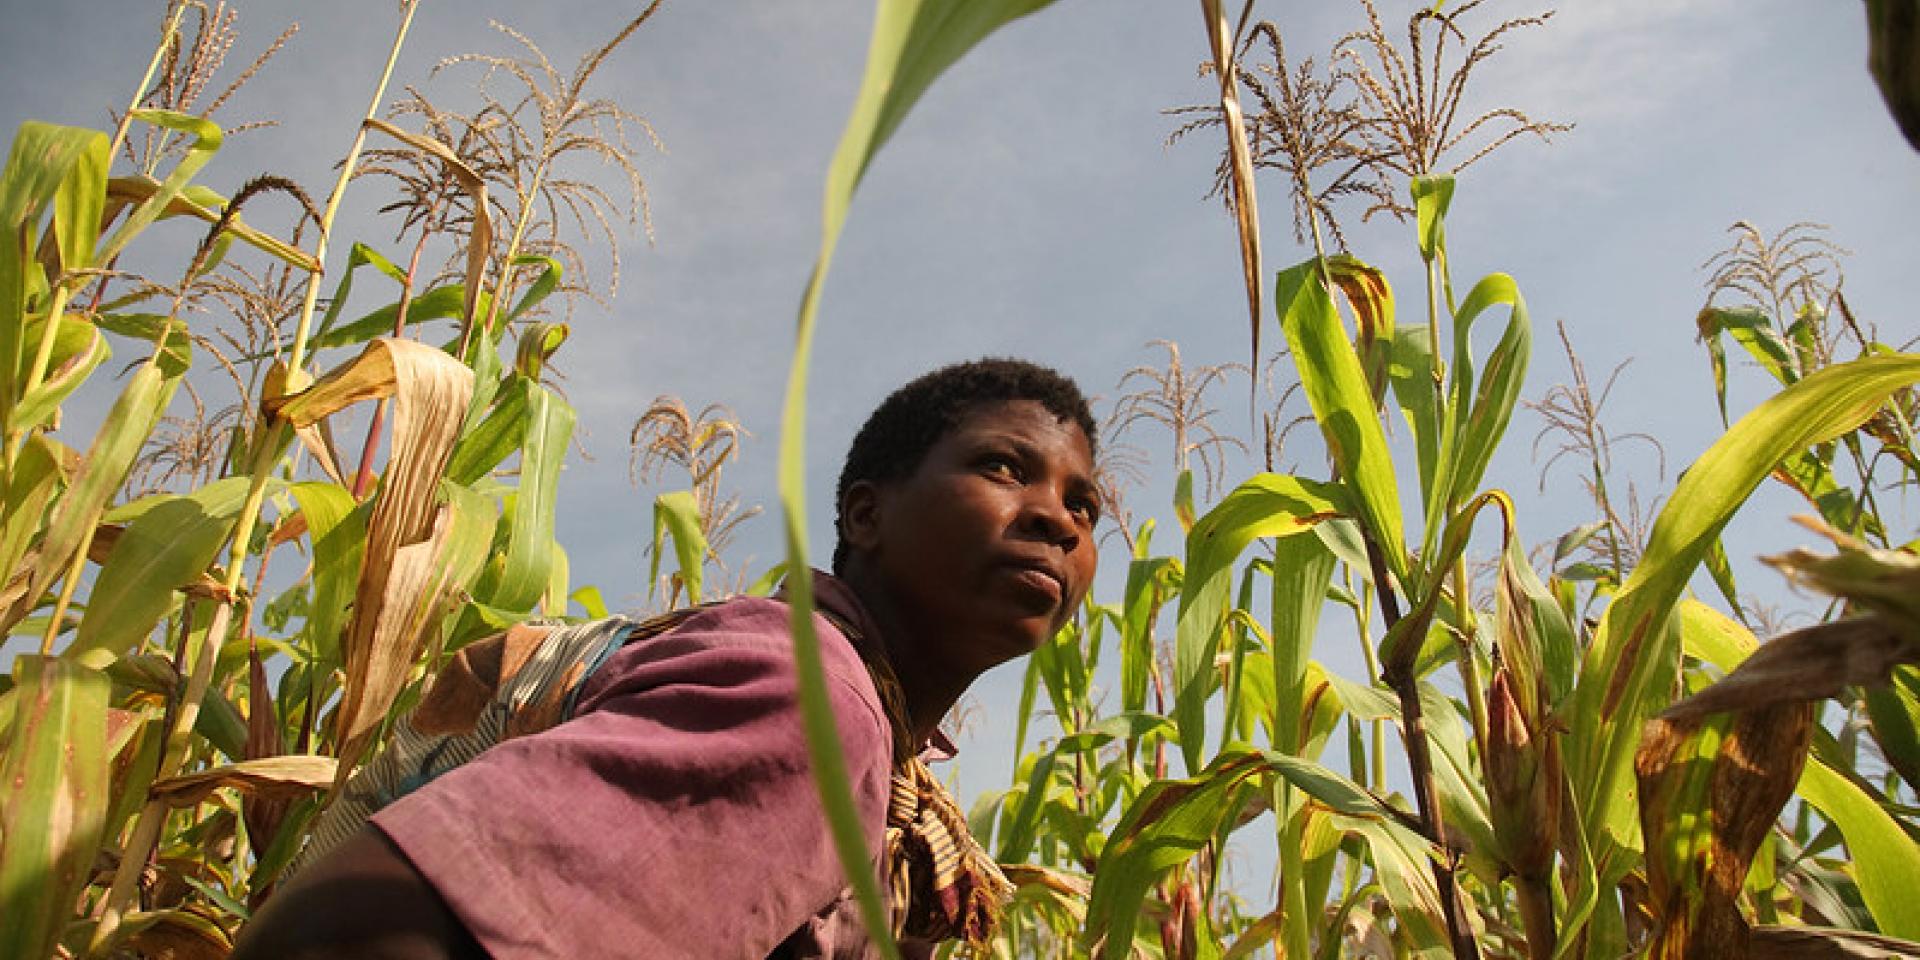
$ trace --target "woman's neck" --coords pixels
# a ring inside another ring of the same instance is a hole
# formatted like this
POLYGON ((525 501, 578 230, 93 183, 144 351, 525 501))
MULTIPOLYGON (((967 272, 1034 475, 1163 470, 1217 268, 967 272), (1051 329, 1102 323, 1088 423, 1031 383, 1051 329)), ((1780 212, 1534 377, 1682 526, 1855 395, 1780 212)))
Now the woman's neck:
POLYGON ((952 668, 938 653, 942 639, 924 624, 916 624, 908 611, 903 611, 857 562, 838 576, 853 592, 880 636, 870 638, 899 681, 907 715, 908 732, 916 746, 924 743, 978 675, 952 668))

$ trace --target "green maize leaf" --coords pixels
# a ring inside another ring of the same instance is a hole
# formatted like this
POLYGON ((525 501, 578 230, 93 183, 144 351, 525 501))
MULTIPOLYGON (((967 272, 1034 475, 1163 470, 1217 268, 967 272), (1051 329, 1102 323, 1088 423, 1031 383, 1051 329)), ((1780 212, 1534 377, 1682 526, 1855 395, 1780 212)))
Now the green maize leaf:
POLYGON ((1691 598, 1684 598, 1675 603, 1674 614, 1678 621, 1683 654, 1714 665, 1723 674, 1729 673, 1758 648, 1758 641, 1745 626, 1706 604, 1691 598))
POLYGON ((608 609, 599 588, 593 585, 585 585, 574 590, 569 596, 570 600, 581 607, 588 619, 603 619, 608 616, 608 609))
MULTIPOLYGON (((256 229, 236 214, 229 218, 203 271, 211 271, 223 257, 232 240, 237 239, 290 265, 312 272, 320 271, 320 264, 313 256, 290 243, 256 229)), ((220 222, 228 202, 224 196, 203 185, 192 184, 181 190, 157 219, 191 216, 210 225, 220 222)), ((105 197, 110 215, 123 205, 142 203, 152 198, 163 185, 145 174, 112 178, 106 181, 105 197)))
POLYGON ((531 392, 538 387, 525 379, 516 377, 502 390, 486 416, 469 426, 458 440, 448 466, 447 476, 457 483, 472 484, 489 474, 518 449, 527 432, 531 392))
POLYGON ((1787 339, 1793 350, 1799 372, 1804 373, 1817 368, 1820 362, 1818 342, 1819 331, 1824 325, 1825 311, 1816 304, 1806 303, 1797 310, 1795 319, 1787 328, 1787 339))
POLYGON ((38 958, 52 955, 60 934, 73 914, 76 899, 91 874, 110 803, 107 734, 109 684, 103 674, 67 660, 22 654, 15 660, 16 715, 0 765, 0 911, 0 957, 38 958))
POLYGON ((1502 560, 1496 598, 1502 628, 1500 645, 1503 661, 1515 674, 1521 689, 1533 692, 1532 700, 1522 702, 1530 722, 1557 708, 1572 690, 1580 652, 1574 628, 1557 601, 1534 572, 1519 537, 1509 538, 1502 560))
POLYGON ((1920 900, 1913 895, 1920 887, 1920 847, 1882 807, 1850 781, 1815 756, 1807 761, 1797 792, 1832 822, 1846 839, 1853 876, 1880 932, 1903 939, 1920 939, 1920 900))
POLYGON ((1455 313, 1454 358, 1451 371, 1452 395, 1441 440, 1439 482, 1429 495, 1427 521, 1431 530, 1452 503, 1477 488, 1491 458, 1505 432, 1521 392, 1531 351, 1531 327, 1525 302, 1511 276, 1493 273, 1475 285, 1455 313), (1473 321, 1489 308, 1502 304, 1510 307, 1510 320, 1501 338, 1489 355, 1485 375, 1476 385, 1470 335, 1473 321))
MULTIPOLYGON (((1555 877, 1557 926, 1561 934, 1554 955, 1554 960, 1565 960, 1574 956, 1581 939, 1577 934, 1592 918, 1599 901, 1599 882, 1593 855, 1578 825, 1582 820, 1577 799, 1562 764, 1561 771, 1562 825, 1558 833, 1562 840, 1559 876, 1555 877)), ((1618 912, 1602 910, 1602 918, 1587 930, 1591 938, 1603 941, 1614 924, 1618 924, 1618 912)))
MULTIPOLYGON (((1276 698, 1273 679, 1273 655, 1263 647, 1250 645, 1244 654, 1240 692, 1243 701, 1238 722, 1227 739, 1254 743, 1257 731, 1264 732, 1268 743, 1274 743, 1273 719, 1276 711, 1276 698)), ((1242 609, 1229 614, 1236 623, 1260 638, 1262 644, 1271 643, 1265 629, 1242 609)), ((1305 751, 1293 751, 1310 756, 1305 751)))
POLYGON ((1145 709, 1150 673, 1153 668, 1154 649, 1152 628, 1165 601, 1181 587, 1182 571, 1179 561, 1171 557, 1148 558, 1130 561, 1123 605, 1121 648, 1121 676, 1122 710, 1136 711, 1145 709))
POLYGON ((1378 543, 1388 569, 1404 583, 1408 573, 1397 488, 1392 461, 1358 357, 1346 335, 1326 285, 1321 263, 1317 258, 1280 272, 1277 279, 1275 302, 1281 313, 1282 326, 1311 406, 1339 472, 1342 485, 1352 492, 1354 512, 1378 543))
MULTIPOLYGON (((4 171, 0 171, 0 229, 8 239, 0 251, 0 425, 14 433, 12 408, 21 391, 25 365, 32 357, 38 342, 25 336, 29 301, 36 290, 44 290, 47 280, 35 258, 41 222, 50 203, 55 207, 54 233, 62 254, 88 244, 100 225, 97 209, 89 231, 81 231, 74 221, 88 202, 86 192, 98 193, 106 162, 107 138, 98 131, 27 121, 18 127, 4 171), (77 235, 87 233, 84 242, 77 235)), ((85 258, 65 261, 67 269, 88 265, 85 258)))
POLYGON ((358 504, 347 489, 329 481, 295 483, 288 488, 307 524, 312 545, 313 595, 308 618, 302 629, 306 648, 318 668, 328 673, 342 665, 341 636, 361 572, 371 502, 358 504))
POLYGON ((1029 774, 1026 788, 1019 805, 1011 815, 996 855, 997 860, 1007 863, 1023 862, 1031 853, 1041 808, 1053 770, 1061 759, 1092 752, 1117 740, 1136 741, 1155 734, 1167 735, 1172 733, 1172 725, 1163 717, 1147 713, 1128 712, 1109 717, 1082 731, 1061 738, 1053 748, 1040 755, 1029 774))
POLYGON ((1885 531, 1874 511, 1861 509, 1852 490, 1839 484, 1831 469, 1833 449, 1828 447, 1823 450, 1802 450, 1783 458, 1772 474, 1774 478, 1803 496, 1830 526, 1858 534, 1882 536, 1885 531))
MULTIPOLYGON (((345 325, 314 334, 310 339, 310 349, 317 350, 363 343, 377 337, 393 335, 395 323, 399 313, 400 301, 395 301, 345 325)), ((456 284, 436 287, 412 299, 407 305, 406 322, 409 326, 434 320, 455 319, 461 316, 465 295, 464 287, 456 284)))
POLYGON ((193 136, 193 142, 168 176, 148 198, 139 204, 108 240, 95 251, 93 266, 103 266, 112 261, 133 238, 168 210, 185 189, 193 177, 222 145, 223 135, 219 126, 209 120, 170 110, 141 109, 130 112, 129 118, 193 136))
POLYGON ((106 195, 107 176, 111 161, 108 138, 98 131, 85 131, 74 135, 81 143, 54 196, 53 233, 62 271, 70 271, 89 266, 93 261, 94 249, 101 227, 106 195))
POLYGON ((546 616, 559 616, 564 614, 570 594, 570 562, 566 552, 556 540, 551 544, 552 556, 550 564, 550 574, 546 590, 540 601, 540 607, 546 616))
POLYGON ((501 326, 501 330, 506 329, 541 303, 557 289, 564 273, 563 265, 554 257, 535 254, 518 254, 510 262, 510 266, 539 265, 544 269, 512 308, 501 326))
POLYGON ((1055 715, 1064 727, 1070 727, 1077 717, 1089 712, 1084 705, 1090 670, 1082 654, 1080 629, 1077 623, 1069 622, 1038 648, 1033 655, 1047 690, 1055 715))
MULTIPOLYGON (((62 463, 70 452, 56 442, 36 433, 25 441, 4 487, 0 488, 0 548, 0 575, 10 579, 26 555, 34 535, 40 531, 46 507, 66 480, 62 463)), ((10 602, 4 589, 0 590, 0 610, 6 609, 10 602)), ((0 588, 9 586, 6 581, 0 579, 0 588)))
POLYGON ((1887 761, 1911 787, 1920 783, 1920 669, 1912 665, 1903 665, 1894 669, 1889 687, 1869 688, 1866 692, 1867 711, 1872 733, 1887 761))
POLYGON ((1190 532, 1197 516, 1193 488, 1193 475, 1191 470, 1182 470, 1176 480, 1173 502, 1177 521, 1184 532, 1190 532))
POLYGON ((1436 405, 1432 374, 1433 357, 1429 341, 1429 324, 1397 327, 1391 347, 1388 378, 1396 399, 1413 434, 1423 495, 1430 497, 1435 489, 1441 436, 1440 413, 1436 405))
POLYGON ((0 610, 0 633, 13 626, 37 604, 39 597, 64 570, 91 531, 109 499, 120 488, 135 457, 151 433, 179 381, 152 365, 143 365, 136 370, 106 416, 73 483, 56 504, 42 540, 38 560, 30 572, 25 591, 10 609, 0 610))
POLYGON ((146 341, 157 345, 158 363, 168 376, 180 376, 191 366, 192 346, 191 336, 184 325, 163 314, 137 313, 100 313, 93 316, 94 325, 99 329, 122 336, 146 341))
POLYGON ((772 565, 750 584, 744 593, 749 596, 766 597, 772 595, 774 591, 782 582, 786 576, 787 564, 784 560, 772 565))
MULTIPOLYGON (((17 430, 33 430, 51 421, 59 406, 111 354, 106 341, 91 324, 67 314, 63 316, 54 336, 53 348, 43 382, 38 387, 23 394, 13 412, 12 426, 17 430)), ((29 324, 28 341, 37 341, 46 321, 41 317, 38 323, 29 324)))
POLYGON ((1789 385, 1799 379, 1800 370, 1786 342, 1780 338, 1769 315, 1755 306, 1733 308, 1706 307, 1696 317, 1698 337, 1708 345, 1716 396, 1723 424, 1729 422, 1726 404, 1726 363, 1722 335, 1729 336, 1742 346, 1753 359, 1782 385, 1789 385))
POLYGON ((1423 260, 1430 262, 1443 252, 1445 244, 1444 222, 1455 188, 1455 179, 1451 176, 1420 176, 1412 178, 1410 187, 1415 206, 1418 243, 1423 260))
MULTIPOLYGON (((227 540, 246 501, 251 478, 229 477, 153 506, 129 524, 103 564, 89 594, 88 609, 79 626, 77 638, 65 655, 98 663, 131 650, 175 604, 174 592, 205 574, 227 540)), ((281 481, 269 480, 270 487, 281 487, 281 481)))
MULTIPOLYGON (((404 288, 407 284, 406 272, 376 250, 356 241, 351 247, 348 260, 333 294, 328 302, 328 307, 312 337, 316 338, 328 335, 337 321, 350 296, 354 276, 358 268, 365 265, 371 265, 404 288)), ((392 319, 390 315, 387 322, 390 328, 392 319)))
MULTIPOLYGON (((1681 647, 1668 622, 1676 601, 1731 516, 1783 457, 1851 430, 1873 414, 1891 392, 1920 379, 1920 355, 1867 357, 1824 368, 1781 392, 1741 419, 1687 470, 1656 521, 1642 559, 1607 610, 1584 659, 1580 682, 1571 699, 1568 762, 1591 847, 1604 851, 1603 839, 1630 851, 1636 844, 1631 759, 1643 723, 1660 704, 1665 679, 1678 670, 1681 647)), ((1602 883, 1618 876, 1623 864, 1602 862, 1602 883)))
MULTIPOLYGON (((1358 786, 1319 765, 1276 752, 1237 745, 1217 756, 1202 773, 1188 779, 1159 781, 1150 785, 1131 803, 1113 832, 1095 877, 1083 942, 1127 942, 1146 891, 1166 870, 1194 855, 1231 815, 1232 800, 1245 784, 1257 778, 1279 777, 1341 818, 1342 828, 1364 832, 1374 847, 1376 870, 1392 849, 1414 860, 1424 858, 1427 844, 1403 824, 1396 812, 1358 786)), ((1417 893, 1423 881, 1436 918, 1439 908, 1423 863, 1405 878, 1408 902, 1422 899, 1417 893)))
POLYGON ((1336 486, 1275 474, 1259 474, 1242 483, 1195 525, 1187 540, 1187 553, 1176 637, 1174 717, 1179 728, 1181 745, 1190 770, 1199 768, 1205 741, 1205 709, 1214 675, 1213 664, 1230 597, 1233 564, 1246 546, 1259 537, 1287 537, 1310 529, 1321 520, 1346 511, 1344 492, 1336 486))
POLYGON ((1730 608, 1741 609, 1736 578, 1723 543, 1717 536, 1709 547, 1703 563, 1711 578, 1730 608))
POLYGON ((789 581, 799 692, 810 756, 839 856, 853 884, 871 939, 888 960, 898 958, 863 838, 830 705, 812 620, 813 598, 807 560, 805 524, 805 403, 812 342, 821 294, 854 192, 872 159, 938 75, 1001 25, 1051 4, 1047 0, 879 0, 862 86, 828 172, 823 201, 821 246, 799 310, 795 344, 782 416, 779 484, 790 569, 802 573, 789 581))
POLYGON ((1336 559, 1318 537, 1287 537, 1277 542, 1271 596, 1274 704, 1274 747, 1292 754, 1302 747, 1301 721, 1305 700, 1309 658, 1336 559))
MULTIPOLYGON (((1297 754, 1303 750, 1302 714, 1304 710, 1311 649, 1337 558, 1320 537, 1285 537, 1276 543, 1271 576, 1272 745, 1282 753, 1297 754)), ((1284 817, 1280 841, 1283 956, 1308 957, 1314 927, 1319 918, 1307 915, 1308 896, 1303 837, 1307 822, 1305 810, 1292 814, 1296 804, 1293 788, 1282 781, 1275 782, 1275 809, 1284 817)))
POLYGON ((686 587, 689 603, 701 603, 703 571, 709 547, 701 522, 698 502, 692 491, 676 491, 660 495, 655 499, 651 566, 649 576, 649 590, 654 589, 659 580, 660 561, 667 536, 671 535, 681 581, 686 587))
POLYGON ((1608 529, 1609 525, 1607 521, 1602 520, 1581 525, 1569 531, 1556 540, 1550 566, 1556 566, 1569 557, 1577 550, 1599 533, 1608 529))
POLYGON ((1014 750, 1014 778, 1018 779, 1021 760, 1026 756, 1024 749, 1029 726, 1037 699, 1041 667, 1030 657, 1024 670, 1016 722, 1014 750))
POLYGON ((520 337, 516 353, 515 373, 538 383, 546 362, 570 335, 570 326, 564 323, 536 323, 530 325, 520 337))
MULTIPOLYGON (((1226 676, 1225 716, 1222 724, 1220 748, 1235 740, 1251 740, 1251 718, 1262 718, 1270 715, 1257 703, 1249 710, 1243 699, 1247 696, 1246 677, 1246 656, 1250 646, 1258 653, 1272 648, 1271 640, 1255 619, 1245 612, 1253 608, 1253 582, 1256 575, 1263 572, 1270 573, 1270 565, 1256 559, 1243 569, 1240 588, 1237 598, 1226 619, 1228 654, 1228 665, 1226 676), (1249 631, 1259 638, 1257 642, 1249 643, 1249 631)), ((1265 666, 1267 678, 1271 678, 1272 665, 1269 661, 1265 666)))
MULTIPOLYGON (((527 415, 521 445, 519 486, 513 501, 504 570, 493 592, 482 599, 498 608, 525 612, 537 602, 548 586, 552 573, 555 513, 559 475, 575 421, 573 409, 544 388, 529 383, 527 415)), ((698 571, 691 580, 697 602, 698 571)))
POLYGON ((1430 630, 1445 591, 1441 585, 1454 565, 1461 561, 1480 511, 1491 504, 1500 510, 1504 525, 1503 542, 1512 542, 1514 526, 1514 508, 1504 491, 1492 490, 1480 495, 1459 510, 1448 522, 1439 547, 1428 560, 1431 585, 1381 640, 1379 649, 1382 677, 1390 679, 1409 670, 1415 677, 1442 662, 1457 645, 1442 637, 1435 638, 1430 630))

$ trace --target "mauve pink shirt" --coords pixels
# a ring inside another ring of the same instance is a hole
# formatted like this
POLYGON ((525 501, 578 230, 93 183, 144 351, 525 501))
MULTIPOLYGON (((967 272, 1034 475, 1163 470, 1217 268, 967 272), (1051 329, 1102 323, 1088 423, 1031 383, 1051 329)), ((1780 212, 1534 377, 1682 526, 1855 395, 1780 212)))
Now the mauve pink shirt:
MULTIPOLYGON (((744 597, 696 614, 677 629, 622 648, 584 684, 575 718, 540 733, 506 741, 382 810, 372 821, 396 843, 495 960, 546 958, 864 958, 873 956, 825 824, 803 738, 785 603, 744 597)), ((863 662, 839 629, 815 614, 828 685, 870 851, 881 849, 891 764, 891 731, 863 662)), ((866 637, 878 637, 851 591, 836 579, 816 573, 817 602, 866 637)))

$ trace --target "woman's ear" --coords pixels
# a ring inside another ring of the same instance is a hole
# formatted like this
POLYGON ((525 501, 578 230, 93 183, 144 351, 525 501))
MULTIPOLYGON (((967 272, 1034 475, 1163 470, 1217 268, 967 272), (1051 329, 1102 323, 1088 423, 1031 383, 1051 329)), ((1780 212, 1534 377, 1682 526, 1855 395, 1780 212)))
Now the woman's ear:
POLYGON ((865 552, 877 546, 880 538, 880 517, 882 510, 882 496, 879 487, 871 481, 862 480, 850 484, 843 497, 840 507, 842 528, 841 537, 850 549, 865 552))

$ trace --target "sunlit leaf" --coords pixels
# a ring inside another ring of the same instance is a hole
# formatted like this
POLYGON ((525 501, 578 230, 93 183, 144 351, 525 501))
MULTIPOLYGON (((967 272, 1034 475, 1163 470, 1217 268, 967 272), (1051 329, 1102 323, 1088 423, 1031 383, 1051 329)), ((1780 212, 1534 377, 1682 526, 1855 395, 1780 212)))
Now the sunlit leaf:
POLYGON ((333 757, 302 755, 287 755, 248 760, 175 777, 153 784, 150 795, 175 807, 192 806, 205 800, 213 791, 224 788, 233 788, 250 795, 270 797, 294 798, 327 788, 334 782, 338 761, 333 757))
POLYGON ((649 589, 658 583, 660 562, 669 534, 672 540, 681 580, 686 586, 690 603, 699 603, 702 595, 702 575, 709 547, 700 520, 698 504, 691 491, 675 491, 655 497, 649 589))
POLYGON ((1878 804, 1847 779, 1816 759, 1806 765, 1796 791, 1838 827, 1846 841, 1853 875, 1880 931, 1906 940, 1920 939, 1920 902, 1912 894, 1920 888, 1920 845, 1878 804))
MULTIPOLYGON (((933 81, 977 43, 1005 23, 1049 5, 1050 0, 879 0, 862 84, 828 173, 823 206, 821 246, 801 304, 782 418, 779 482, 790 570, 808 570, 804 517, 808 507, 804 483, 806 397, 812 340, 821 294, 854 192, 873 157, 933 81)), ((789 591, 801 705, 812 764, 840 858, 854 886, 870 936, 885 957, 896 958, 879 892, 867 866, 869 860, 826 690, 826 682, 812 622, 813 596, 808 576, 791 577, 789 591)))
POLYGON ((107 733, 109 684, 103 674, 68 660, 22 654, 14 661, 15 715, 0 762, 0 916, 0 956, 27 958, 51 957, 55 943, 71 916, 77 896, 90 877, 109 807, 107 733))
POLYGON ((1242 483, 1199 521, 1189 535, 1176 638, 1175 689, 1175 718, 1179 727, 1181 745, 1190 768, 1199 768, 1205 737, 1206 722, 1204 707, 1211 689, 1214 659, 1231 594, 1233 564, 1251 541, 1263 537, 1286 537, 1310 530, 1319 521, 1346 511, 1346 496, 1337 486, 1275 474, 1260 474, 1242 483))
POLYGON ((21 597, 10 609, 0 611, 0 634, 26 616, 52 582, 66 568, 125 479, 133 461, 161 415, 179 381, 164 374, 158 367, 147 363, 136 370, 105 417, 81 467, 66 493, 56 502, 41 543, 38 558, 21 597))
POLYGON ((98 666, 132 648, 147 635, 174 604, 174 593, 205 574, 224 546, 246 500, 250 478, 230 476, 159 504, 129 523, 97 575, 88 597, 88 608, 67 657, 83 657, 98 666))
POLYGON ((553 569, 554 528, 558 481, 576 417, 572 408, 543 387, 529 384, 528 409, 520 445, 519 485, 514 496, 503 571, 491 594, 482 598, 491 605, 505 609, 523 611, 531 609, 548 587, 553 569))
POLYGON ((1404 581, 1408 572, 1399 500, 1392 462, 1360 362, 1335 309, 1318 259, 1281 271, 1276 282, 1275 302, 1295 365, 1344 487, 1352 491, 1353 509, 1378 543, 1388 569, 1404 581))
MULTIPOLYGON (((1676 600, 1729 519, 1781 457, 1851 430, 1876 411, 1889 393, 1920 379, 1920 356, 1898 355, 1865 358, 1824 368, 1781 392, 1741 419, 1686 471, 1655 523, 1642 559, 1608 609, 1586 654, 1568 714, 1572 730, 1567 757, 1589 841, 1599 852, 1603 836, 1619 849, 1633 850, 1639 841, 1631 821, 1635 804, 1629 767, 1641 724, 1657 707, 1664 688, 1658 681, 1677 672, 1681 646, 1668 621, 1676 600)), ((1621 875, 1625 863, 1603 863, 1602 882, 1621 875)))

